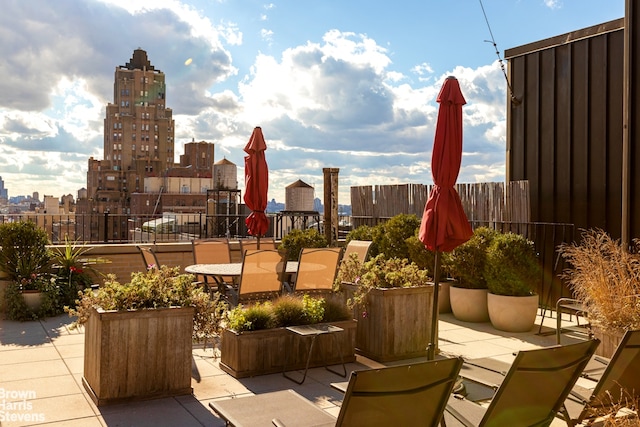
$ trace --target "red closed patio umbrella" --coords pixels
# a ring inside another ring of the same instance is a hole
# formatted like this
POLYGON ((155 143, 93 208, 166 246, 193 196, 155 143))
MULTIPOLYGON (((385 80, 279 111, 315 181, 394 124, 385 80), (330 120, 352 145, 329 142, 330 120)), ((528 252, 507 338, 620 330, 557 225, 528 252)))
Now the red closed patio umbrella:
POLYGON ((269 220, 265 214, 265 210, 267 205, 268 181, 268 168, 265 157, 266 144, 260 127, 255 127, 249 141, 243 150, 248 154, 244 157, 245 161, 245 188, 244 201, 246 205, 253 212, 244 220, 249 234, 258 237, 257 247, 259 248, 260 244, 260 236, 265 235, 269 227, 269 220))
POLYGON ((463 209, 460 198, 454 187, 460 170, 462 151, 462 107, 466 102, 461 92, 459 84, 455 77, 450 76, 445 81, 437 98, 439 106, 432 156, 432 173, 434 184, 426 203, 419 233, 419 238, 426 248, 435 252, 433 306, 431 330, 431 342, 428 349, 428 358, 433 359, 435 355, 437 323, 438 319, 438 301, 440 266, 440 256, 442 251, 448 252, 465 242, 472 236, 473 232, 463 209))

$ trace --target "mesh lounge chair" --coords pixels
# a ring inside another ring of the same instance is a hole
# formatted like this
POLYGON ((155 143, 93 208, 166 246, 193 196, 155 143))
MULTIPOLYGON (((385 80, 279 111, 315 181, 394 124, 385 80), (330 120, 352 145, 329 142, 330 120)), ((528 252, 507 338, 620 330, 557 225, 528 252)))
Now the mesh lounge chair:
POLYGON ((361 262, 366 262, 368 257, 369 250, 372 243, 372 241, 350 240, 345 249, 344 253, 343 258, 347 258, 351 256, 351 254, 356 254, 358 258, 361 262))
POLYGON ((332 416, 292 390, 286 390, 249 397, 210 402, 210 407, 223 418, 237 427, 246 426, 256 427, 273 425, 301 427, 314 426, 364 426, 369 427, 386 426, 435 426, 439 423, 463 361, 459 357, 398 366, 352 372, 337 419, 332 416))
POLYGON ((282 294, 282 277, 284 273, 286 265, 286 258, 276 250, 246 250, 243 257, 242 270, 237 290, 232 287, 227 287, 227 298, 234 305, 245 302, 258 301, 272 299, 282 294))
POLYGON ((593 390, 588 390, 575 386, 565 404, 565 419, 568 425, 573 426, 595 418, 597 414, 605 414, 610 413, 612 408, 624 403, 626 398, 637 398, 640 391, 640 331, 627 331, 623 337, 615 352, 605 368, 593 390))
POLYGON ((298 263, 298 269, 295 277, 295 281, 289 290, 299 293, 308 293, 331 292, 336 275, 341 254, 341 248, 302 248, 298 263))
POLYGON ((446 426, 546 426, 550 425, 580 375, 592 356, 599 342, 598 340, 589 340, 580 343, 562 346, 556 346, 519 352, 488 407, 482 406, 453 394, 449 401, 445 414, 446 426))
MULTIPOLYGON (((203 239, 192 241, 192 249, 195 264, 226 264, 231 263, 231 258, 229 244, 227 239, 203 239)), ((233 280, 230 278, 222 278, 221 282, 218 279, 207 276, 199 276, 198 281, 205 284, 210 288, 216 287, 220 291, 225 291, 225 285, 233 285, 233 280)))
POLYGON ((137 247, 142 257, 144 265, 145 270, 149 270, 155 268, 160 268, 160 264, 155 253, 152 248, 148 247, 138 246, 137 247))

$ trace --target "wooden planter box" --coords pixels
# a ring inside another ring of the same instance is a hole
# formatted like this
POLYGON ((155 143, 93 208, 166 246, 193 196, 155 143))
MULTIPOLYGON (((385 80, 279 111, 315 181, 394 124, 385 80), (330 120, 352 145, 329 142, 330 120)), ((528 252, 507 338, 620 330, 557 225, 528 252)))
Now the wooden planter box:
POLYGON ((177 307, 172 308, 120 311, 93 310, 85 327, 85 340, 83 385, 97 406, 107 404, 171 396, 191 394, 192 338, 194 307, 177 307))
MULTIPOLYGON (((305 368, 311 337, 303 338, 283 328, 272 329, 237 333, 230 330, 223 329, 221 351, 220 368, 234 377, 238 378, 283 372, 286 359, 287 365, 287 370, 299 370, 305 368)), ((336 334, 338 345, 337 349, 333 337, 328 334, 321 335, 316 339, 310 362, 309 367, 318 367, 341 363, 340 354, 346 363, 355 361, 355 348, 356 322, 352 320, 329 323, 345 330, 336 334)))
MULTIPOLYGON (((433 302, 433 285, 421 287, 373 289, 367 296, 366 316, 365 309, 359 308, 354 310, 357 314, 356 353, 380 362, 384 362, 426 356, 428 345, 431 341, 431 321, 433 302)), ((348 284, 341 284, 348 296, 353 294, 356 285, 348 284)), ((437 346, 437 336, 434 342, 437 346)))
POLYGON ((594 338, 600 339, 600 344, 596 349, 595 354, 606 358, 611 358, 615 352, 619 344, 623 337, 625 332, 624 330, 616 331, 603 330, 597 327, 592 328, 594 338))

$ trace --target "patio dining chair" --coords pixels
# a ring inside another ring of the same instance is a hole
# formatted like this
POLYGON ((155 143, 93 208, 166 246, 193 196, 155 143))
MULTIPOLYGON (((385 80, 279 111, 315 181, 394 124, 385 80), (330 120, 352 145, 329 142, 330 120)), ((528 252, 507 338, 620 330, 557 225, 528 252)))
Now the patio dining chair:
POLYGON ((599 340, 593 339, 574 344, 555 346, 519 352, 487 408, 457 395, 452 395, 445 411, 445 419, 448 426, 549 426, 563 406, 564 402, 599 344, 599 340))
POLYGON ((137 248, 141 254, 144 265, 145 270, 156 269, 161 267, 156 254, 154 250, 150 247, 142 246, 137 246, 137 248))
POLYGON ((327 293, 332 291, 334 282, 337 272, 342 250, 341 248, 303 248, 300 253, 297 272, 294 277, 295 281, 290 284, 286 284, 290 291, 298 293, 327 293))
POLYGON ((275 298, 282 294, 282 278, 286 269, 286 260, 284 255, 273 249, 259 250, 248 250, 244 252, 241 273, 237 289, 231 286, 227 286, 227 291, 225 296, 232 305, 236 305, 240 303, 262 301, 275 298))
POLYGON ((254 250, 259 249, 264 250, 277 250, 278 248, 276 242, 274 238, 260 238, 260 247, 258 248, 258 239, 243 239, 239 240, 240 248, 241 253, 243 254, 248 250, 254 250))
MULTIPOLYGON (((192 241, 192 248, 194 264, 227 264, 231 263, 231 257, 228 239, 224 238, 217 238, 213 239, 198 239, 192 241)), ((221 292, 225 292, 225 285, 234 285, 232 278, 224 277, 220 280, 209 276, 197 276, 198 282, 206 284, 208 288, 212 291, 216 289, 221 292)))
POLYGON ((343 257, 344 260, 351 256, 351 254, 356 254, 359 261, 363 263, 367 261, 368 256, 372 241, 354 240, 350 240, 348 244, 346 245, 343 257))
POLYGON ((456 380, 462 363, 461 358, 448 358, 413 364, 355 371, 351 375, 338 416, 334 417, 294 391, 286 390, 262 394, 244 398, 213 401, 209 404, 211 408, 229 423, 237 427, 246 426, 258 427, 263 426, 293 426, 297 427, 330 426, 376 427, 381 426, 437 426, 441 421, 443 412, 456 380))

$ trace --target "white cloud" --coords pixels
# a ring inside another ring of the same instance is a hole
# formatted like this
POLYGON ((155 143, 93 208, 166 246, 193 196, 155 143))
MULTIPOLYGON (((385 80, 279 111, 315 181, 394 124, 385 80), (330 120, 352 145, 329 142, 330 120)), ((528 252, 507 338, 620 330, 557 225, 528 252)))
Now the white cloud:
MULTIPOLYGON (((41 1, 50 30, 76 25, 65 40, 66 49, 52 37, 40 37, 38 51, 22 52, 29 44, 9 38, 0 48, 0 54, 18 63, 38 64, 21 71, 29 77, 27 86, 11 79, 16 70, 0 67, 0 145, 0 172, 12 195, 38 192, 57 195, 75 192, 86 185, 87 157, 102 158, 102 124, 106 103, 112 100, 114 68, 127 62, 136 46, 147 50, 151 63, 167 75, 167 106, 173 109, 178 147, 190 140, 215 142, 217 161, 224 156, 238 166, 242 188, 243 149, 254 126, 262 126, 268 147, 267 158, 270 168, 270 197, 284 202, 284 188, 299 178, 316 187, 317 197, 322 197, 322 167, 340 168, 340 203, 349 204, 349 186, 394 183, 431 183, 430 159, 437 108, 436 97, 446 76, 453 73, 459 80, 468 104, 463 109, 465 121, 465 152, 460 178, 466 182, 503 179, 506 111, 505 82, 497 63, 478 68, 458 67, 438 77, 426 61, 405 72, 395 69, 390 52, 365 34, 328 30, 321 39, 290 47, 277 54, 256 53, 248 74, 238 76, 238 86, 228 84, 238 71, 227 48, 242 42, 242 34, 236 24, 213 24, 194 9, 170 0, 152 3, 135 0, 105 2, 97 14, 83 8, 86 0, 76 0, 78 17, 63 16, 41 1), (107 44, 89 36, 107 29, 115 19, 122 21, 121 31, 107 44)), ((27 12, 15 7, 12 13, 27 12)))

